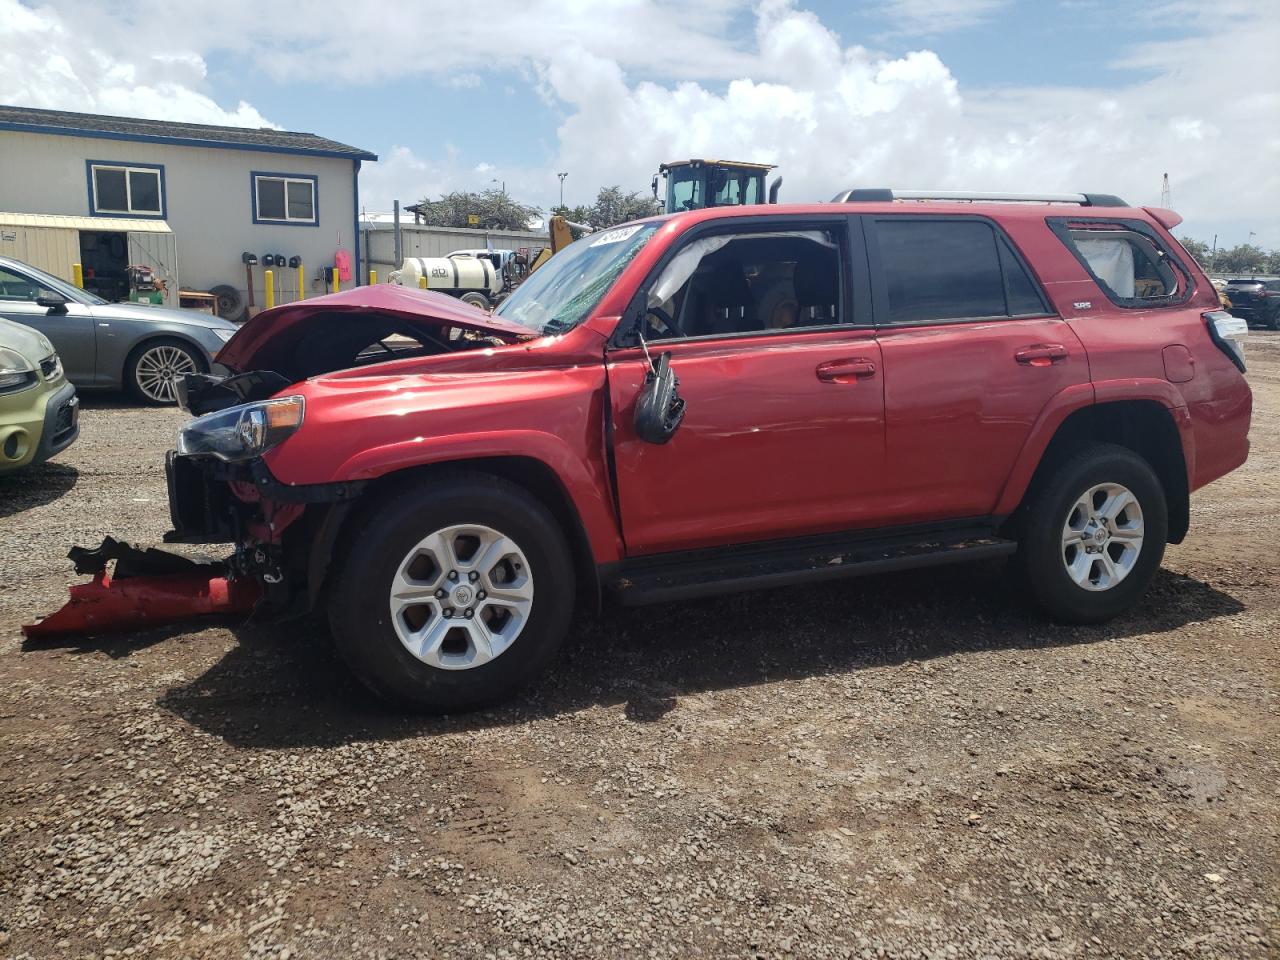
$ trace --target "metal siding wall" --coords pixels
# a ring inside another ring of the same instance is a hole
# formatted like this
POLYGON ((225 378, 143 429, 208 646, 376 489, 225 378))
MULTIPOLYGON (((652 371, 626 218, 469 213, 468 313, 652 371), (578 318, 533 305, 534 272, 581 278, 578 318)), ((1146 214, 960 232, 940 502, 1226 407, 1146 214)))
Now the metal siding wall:
POLYGON ((72 264, 80 260, 78 231, 70 229, 54 229, 17 226, 3 228, 2 235, 15 234, 15 240, 11 241, 0 239, 0 255, 9 256, 43 270, 69 282, 73 282, 72 264))
POLYGON ((127 234, 130 265, 149 265, 158 277, 164 280, 167 290, 163 301, 166 306, 176 307, 180 305, 177 293, 179 286, 178 264, 175 234, 131 232, 127 234))

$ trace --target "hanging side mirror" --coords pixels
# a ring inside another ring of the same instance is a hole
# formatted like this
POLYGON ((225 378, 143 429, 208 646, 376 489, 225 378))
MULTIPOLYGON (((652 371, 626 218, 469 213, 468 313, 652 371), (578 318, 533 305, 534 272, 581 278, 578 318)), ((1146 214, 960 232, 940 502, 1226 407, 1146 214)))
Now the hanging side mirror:
POLYGON ((47 308, 51 313, 66 313, 69 298, 59 293, 46 289, 40 289, 35 298, 35 303, 39 306, 47 308))
POLYGON ((657 444, 665 444, 672 438, 684 418, 685 402, 678 394, 679 381, 670 366, 671 353, 667 352, 660 355, 650 366, 636 404, 634 419, 634 429, 637 436, 646 442, 657 444))

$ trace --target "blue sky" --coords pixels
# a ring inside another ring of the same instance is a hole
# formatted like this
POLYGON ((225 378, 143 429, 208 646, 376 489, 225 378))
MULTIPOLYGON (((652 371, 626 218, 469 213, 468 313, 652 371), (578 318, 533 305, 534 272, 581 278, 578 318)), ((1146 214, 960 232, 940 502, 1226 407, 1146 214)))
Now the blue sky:
POLYGON ((1256 130, 1258 116, 1280 116, 1280 21, 1262 0, 1139 0, 1118 5, 1094 0, 889 0, 873 4, 809 0, 492 0, 477 10, 437 0, 419 2, 312 0, 304 17, 269 16, 247 0, 136 0, 129 4, 91 0, 0 1, 0 102, 312 131, 373 150, 382 158, 362 173, 362 195, 371 210, 451 189, 481 189, 500 179, 515 196, 544 207, 558 199, 557 170, 568 170, 567 201, 588 202, 602 184, 642 190, 661 159, 711 154, 777 162, 791 200, 823 199, 850 185, 1116 192, 1136 203, 1158 203, 1161 173, 1170 172, 1174 201, 1194 235, 1234 244, 1254 232, 1262 243, 1280 248, 1280 139, 1273 124, 1241 147, 1239 130, 1256 130), (141 35, 162 36, 164 43, 138 43, 141 35))

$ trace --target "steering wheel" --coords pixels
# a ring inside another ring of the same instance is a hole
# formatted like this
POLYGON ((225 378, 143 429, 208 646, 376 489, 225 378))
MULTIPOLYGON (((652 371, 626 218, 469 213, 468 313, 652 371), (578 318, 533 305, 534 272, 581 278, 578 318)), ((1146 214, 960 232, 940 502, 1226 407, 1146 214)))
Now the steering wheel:
POLYGON ((648 307, 646 311, 646 317, 651 315, 659 321, 660 327, 656 328, 661 335, 672 337, 678 337, 680 334, 676 326, 675 320, 664 309, 657 307, 648 307))

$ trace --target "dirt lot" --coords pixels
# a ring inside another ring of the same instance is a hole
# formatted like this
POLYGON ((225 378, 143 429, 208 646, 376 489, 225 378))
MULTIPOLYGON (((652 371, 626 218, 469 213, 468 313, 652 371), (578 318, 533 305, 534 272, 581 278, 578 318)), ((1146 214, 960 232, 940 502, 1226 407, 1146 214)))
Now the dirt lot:
POLYGON ((58 462, 0 483, 0 943, 0 957, 269 957, 756 956, 837 957, 1280 956, 1280 656, 1280 550, 1280 336, 1259 334, 1249 349, 1256 411, 1248 466, 1195 496, 1191 537, 1170 551, 1150 597, 1135 614, 1102 628, 1053 627, 1008 594, 998 564, 901 575, 616 614, 579 624, 554 674, 509 709, 437 720, 390 715, 350 682, 318 628, 255 625, 161 630, 74 645, 23 647, 17 625, 60 604, 70 574, 65 547, 113 532, 156 543, 167 525, 161 458, 183 416, 89 399, 81 441, 58 462))

